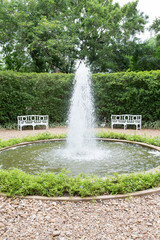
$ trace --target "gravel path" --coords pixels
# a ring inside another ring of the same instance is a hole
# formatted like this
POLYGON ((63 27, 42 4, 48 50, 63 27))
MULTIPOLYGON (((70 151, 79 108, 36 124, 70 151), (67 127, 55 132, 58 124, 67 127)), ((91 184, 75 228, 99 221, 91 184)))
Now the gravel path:
MULTIPOLYGON (((4 197, 0 197, 0 240, 54 240, 76 240, 80 239, 93 240, 130 240, 134 239, 143 240, 160 240, 160 194, 154 194, 147 196, 122 199, 113 199, 94 202, 95 201, 81 202, 61 202, 23 199, 13 199, 4 197)), ((2 140, 6 140, 12 137, 23 137, 30 134, 34 134, 44 132, 45 130, 26 131, 0 130, 0 137, 2 140)), ((148 136, 160 136, 160 130, 142 130, 137 132, 140 134, 145 134, 148 136)), ((66 129, 62 128, 56 128, 47 130, 52 133, 59 133, 66 132, 66 129)), ((127 130, 126 133, 134 134, 137 131, 131 130, 127 130)), ((116 128, 115 132, 122 132, 124 131, 116 128)), ((109 130, 111 129, 103 129, 103 131, 109 130)))
POLYGON ((32 239, 37 240, 76 240, 80 239, 93 240, 120 240, 125 239, 152 240, 156 240, 160 239, 160 194, 156 194, 154 195, 125 199, 101 201, 97 202, 60 202, 46 201, 22 199, 23 200, 15 199, 9 199, 2 197, 0 199, 0 239, 14 240, 28 240, 32 239))

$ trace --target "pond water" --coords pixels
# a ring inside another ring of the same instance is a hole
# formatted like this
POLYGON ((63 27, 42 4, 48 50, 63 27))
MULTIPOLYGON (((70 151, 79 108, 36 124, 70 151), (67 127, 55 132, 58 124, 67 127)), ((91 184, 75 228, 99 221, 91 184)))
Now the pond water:
POLYGON ((152 169, 160 165, 160 152, 153 150, 149 148, 133 144, 126 143, 112 142, 105 142, 101 141, 97 143, 98 147, 98 151, 93 149, 92 153, 82 155, 84 154, 74 156, 70 154, 66 150, 66 141, 55 142, 36 143, 14 148, 0 152, 0 168, 7 169, 18 168, 28 173, 33 173, 31 174, 39 173, 43 171, 55 172, 55 173, 59 172, 63 169, 70 170, 72 176, 76 176, 80 173, 95 174, 101 176, 105 176, 108 174, 119 173, 129 173, 152 169))

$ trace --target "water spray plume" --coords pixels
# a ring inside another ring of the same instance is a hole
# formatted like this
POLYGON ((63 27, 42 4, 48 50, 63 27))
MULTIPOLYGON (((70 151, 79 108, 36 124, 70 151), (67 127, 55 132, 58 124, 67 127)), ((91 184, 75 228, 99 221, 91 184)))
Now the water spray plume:
POLYGON ((69 124, 68 129, 67 143, 67 147, 70 151, 75 153, 76 154, 83 154, 87 153, 92 150, 91 149, 95 148, 96 144, 94 137, 95 118, 94 115, 94 107, 92 94, 91 87, 91 74, 90 69, 86 66, 84 62, 81 62, 76 72, 75 77, 74 87, 73 94, 71 100, 69 116, 68 120, 69 124))

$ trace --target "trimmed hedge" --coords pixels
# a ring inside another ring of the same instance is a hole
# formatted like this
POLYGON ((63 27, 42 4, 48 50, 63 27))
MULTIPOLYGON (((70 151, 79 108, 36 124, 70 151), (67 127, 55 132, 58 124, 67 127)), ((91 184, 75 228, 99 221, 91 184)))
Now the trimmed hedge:
POLYGON ((131 114, 142 115, 143 121, 147 122, 148 121, 154 122, 160 119, 160 71, 130 72, 123 73, 105 74, 97 74, 93 75, 93 79, 95 103, 97 115, 101 121, 105 117, 110 120, 110 116, 113 114, 131 114))
MULTIPOLYGON (((12 71, 0 71, 0 124, 5 126, 10 123, 17 123, 17 115, 38 114, 42 114, 49 115, 50 122, 55 123, 55 122, 60 123, 66 121, 69 108, 69 102, 73 86, 74 74, 63 74, 59 73, 54 74, 42 73, 16 73, 12 71)), ((131 72, 107 74, 100 73, 100 74, 92 74, 92 84, 94 95, 97 120, 102 120, 105 116, 109 121, 111 114, 142 114, 144 122, 150 121, 153 122, 160 119, 160 70, 156 71, 144 72, 131 72)))
POLYGON ((4 125, 8 123, 12 123, 17 122, 17 115, 24 115, 35 114, 49 115, 50 122, 63 122, 67 118, 67 114, 69 106, 69 101, 71 94, 72 84, 74 75, 62 74, 53 74, 39 73, 41 74, 33 73, 17 73, 10 71, 5 72, 0 72, 0 124, 4 125))

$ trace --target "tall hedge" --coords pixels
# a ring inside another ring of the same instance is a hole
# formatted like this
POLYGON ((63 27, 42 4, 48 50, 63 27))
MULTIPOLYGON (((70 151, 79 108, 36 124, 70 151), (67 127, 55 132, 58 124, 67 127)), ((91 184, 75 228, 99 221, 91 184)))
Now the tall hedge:
POLYGON ((68 109, 74 75, 62 74, 53 74, 39 73, 41 74, 33 73, 17 73, 10 71, 5 72, 0 72, 0 124, 4 125, 8 123, 12 123, 17 122, 17 116, 22 115, 36 114, 49 115, 50 122, 63 122, 65 119, 66 121, 68 109))
POLYGON ((120 73, 108 74, 97 74, 93 75, 92 80, 94 89, 94 93, 95 103, 97 115, 99 119, 103 119, 106 116, 108 120, 112 114, 141 114, 144 122, 150 121, 154 122, 155 121, 160 120, 160 72, 158 69, 157 71, 131 72, 120 73))
MULTIPOLYGON (((74 75, 72 74, 64 74, 56 73, 58 74, 36 73, 17 73, 10 71, 0 71, 0 124, 5 125, 9 123, 17 123, 17 115, 38 114, 42 114, 49 115, 50 122, 63 122, 67 119, 67 115, 69 108, 69 100, 72 92, 74 75)), ((94 96, 97 119, 102 120, 105 116, 108 120, 112 114, 142 114, 143 120, 146 121, 155 121, 160 119, 160 71, 140 72, 132 72, 108 74, 92 74, 92 84, 94 96)))

